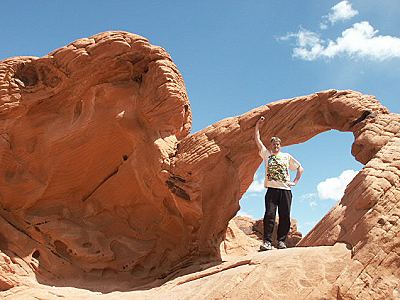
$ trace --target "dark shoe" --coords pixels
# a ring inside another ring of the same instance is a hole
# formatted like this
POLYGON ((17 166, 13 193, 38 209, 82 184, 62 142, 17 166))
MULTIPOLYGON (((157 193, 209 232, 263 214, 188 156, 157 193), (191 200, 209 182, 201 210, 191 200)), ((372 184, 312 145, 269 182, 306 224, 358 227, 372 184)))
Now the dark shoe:
POLYGON ((277 246, 278 249, 286 249, 287 248, 286 244, 282 241, 278 241, 277 246))
POLYGON ((270 241, 264 241, 262 245, 260 245, 260 251, 263 251, 272 250, 272 245, 270 241))

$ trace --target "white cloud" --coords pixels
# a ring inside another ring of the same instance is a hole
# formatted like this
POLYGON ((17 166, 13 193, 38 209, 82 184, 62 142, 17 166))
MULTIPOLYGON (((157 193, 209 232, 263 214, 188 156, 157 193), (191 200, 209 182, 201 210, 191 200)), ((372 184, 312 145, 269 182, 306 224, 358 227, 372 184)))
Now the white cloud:
POLYGON ((320 22, 320 29, 324 30, 328 28, 328 26, 326 22, 322 22, 321 24, 320 22))
POLYGON ((305 193, 307 194, 302 194, 304 195, 300 196, 300 200, 302 201, 306 200, 307 201, 311 201, 309 200, 316 199, 314 198, 318 195, 315 193, 305 193))
POLYGON ((364 58, 381 61, 393 58, 400 58, 400 38, 391 36, 378 35, 378 30, 375 30, 367 21, 356 23, 351 27, 343 31, 340 37, 337 38, 336 41, 321 39, 317 33, 302 28, 296 33, 291 33, 280 39, 285 40, 295 37, 297 46, 293 49, 293 56, 302 59, 311 61, 320 58, 333 58, 340 55, 346 55, 352 58, 364 58))
POLYGON ((317 202, 314 200, 313 200, 309 202, 309 206, 312 208, 318 206, 317 202))
POLYGON ((253 181, 249 187, 247 191, 251 193, 259 193, 264 191, 265 190, 264 185, 264 179, 256 175, 253 181))
POLYGON ((345 189, 348 184, 357 174, 359 172, 352 170, 345 170, 337 177, 327 179, 321 182, 317 185, 318 197, 321 199, 326 199, 339 200, 343 197, 345 189))
MULTIPOLYGON (((353 59, 366 59, 380 61, 396 58, 400 58, 400 37, 387 35, 379 35, 377 30, 367 21, 363 21, 354 24, 350 27, 344 30, 341 35, 333 39, 322 37, 318 33, 302 28, 297 32, 288 34, 277 39, 284 41, 295 39, 296 45, 293 50, 293 57, 311 61, 321 58, 331 59, 338 56, 346 56, 353 59)), ((323 30, 328 29, 329 25, 332 25, 339 21, 344 21, 358 15, 358 11, 354 9, 349 1, 345 0, 338 3, 332 7, 330 13, 322 17, 323 20, 319 27, 323 30)))
POLYGON ((331 8, 331 13, 329 13, 327 17, 329 21, 333 24, 337 22, 338 21, 342 21, 350 19, 358 14, 358 11, 353 9, 351 4, 347 1, 342 1, 337 4, 331 8))
POLYGON ((309 193, 305 194, 304 193, 301 197, 300 195, 300 201, 303 202, 307 202, 310 207, 313 208, 318 206, 317 197, 317 193, 309 193))

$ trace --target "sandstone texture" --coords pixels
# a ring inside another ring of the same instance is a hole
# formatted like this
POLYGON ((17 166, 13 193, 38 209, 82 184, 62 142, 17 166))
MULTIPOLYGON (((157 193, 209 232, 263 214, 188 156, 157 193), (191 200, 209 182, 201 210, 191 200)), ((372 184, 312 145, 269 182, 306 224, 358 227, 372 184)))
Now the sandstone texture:
MULTIPOLYGON (((239 236, 242 233, 235 234, 237 228, 241 230, 244 234, 252 238, 257 240, 259 245, 260 245, 263 239, 263 220, 254 220, 248 217, 244 216, 236 216, 229 222, 226 236, 224 242, 231 238, 231 235, 235 236, 235 235, 239 236)), ((291 224, 286 243, 287 247, 292 247, 296 246, 298 242, 302 239, 302 233, 298 231, 296 219, 291 218, 291 224)), ((275 221, 276 223, 272 236, 272 243, 275 247, 277 243, 277 229, 279 220, 278 216, 275 221)), ((238 242, 239 245, 244 243, 238 242)))
MULTIPOLYGON (((287 237, 286 244, 289 247, 293 247, 297 245, 298 243, 302 238, 302 234, 298 231, 297 226, 297 220, 291 218, 290 230, 287 237)), ((263 221, 262 219, 254 222, 253 227, 254 233, 261 241, 263 238, 263 221)), ((272 239, 273 239, 272 244, 275 245, 277 244, 277 231, 279 219, 278 216, 275 221, 276 225, 273 232, 272 239)))
POLYGON ((0 62, 0 279, 1 297, 6 299, 113 298, 146 299, 253 298, 278 299, 396 299, 400 284, 400 116, 389 112, 375 97, 352 91, 331 90, 270 103, 239 116, 225 119, 191 135, 191 110, 182 77, 166 51, 149 43, 145 38, 126 32, 107 32, 76 41, 43 57, 15 57, 0 62), (354 133, 352 155, 365 166, 349 185, 343 198, 295 248, 264 253, 251 252, 252 246, 248 236, 243 236, 246 247, 240 257, 227 255, 221 263, 221 243, 225 238, 229 222, 239 209, 239 200, 250 184, 261 161, 254 140, 254 125, 261 115, 267 117, 260 134, 267 141, 271 135, 281 136, 284 146, 304 142, 322 132, 332 129, 354 133))
MULTIPOLYGON (((222 260, 231 260, 236 257, 245 256, 252 253, 258 252, 263 240, 263 220, 254 220, 245 216, 236 216, 229 221, 224 240, 220 245, 220 252, 222 260)), ((297 222, 295 219, 291 219, 291 227, 286 242, 287 247, 290 248, 295 247, 300 240, 301 240, 302 234, 297 231, 297 222)), ((272 244, 276 249, 277 239, 277 226, 275 226, 272 237, 272 244)), ((280 221, 277 217, 276 222, 280 221)))
POLYGON ((344 244, 338 243, 334 246, 323 246, 308 248, 292 248, 284 250, 273 250, 267 253, 255 253, 216 265, 208 264, 207 269, 173 279, 159 287, 154 287, 150 289, 144 288, 140 290, 123 292, 117 291, 105 294, 69 287, 60 288, 38 285, 29 288, 24 285, 2 293, 5 299, 81 299, 133 299, 137 300, 170 299, 253 299, 253 298, 278 300, 285 299, 336 299, 337 289, 331 291, 331 287, 337 277, 351 261, 351 252, 344 244))

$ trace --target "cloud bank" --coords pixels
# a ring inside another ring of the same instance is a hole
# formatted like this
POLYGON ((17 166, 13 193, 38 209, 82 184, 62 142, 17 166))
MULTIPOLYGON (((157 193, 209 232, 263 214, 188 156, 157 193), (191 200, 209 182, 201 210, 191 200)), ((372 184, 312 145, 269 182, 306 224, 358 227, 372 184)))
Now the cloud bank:
POLYGON ((353 58, 363 58, 381 61, 393 58, 400 58, 400 38, 389 36, 378 35, 378 30, 376 30, 366 21, 358 23, 354 23, 352 27, 347 29, 342 32, 341 36, 334 41, 321 39, 317 33, 304 29, 300 29, 298 33, 290 34, 284 38, 295 38, 297 46, 293 50, 294 57, 310 61, 320 58, 333 58, 337 56, 347 56, 353 58))
POLYGON ((353 9, 351 4, 347 1, 342 1, 337 4, 331 8, 331 12, 327 15, 322 17, 325 21, 321 23, 321 29, 326 29, 328 25, 327 24, 329 21, 331 25, 339 21, 344 21, 350 19, 355 16, 359 13, 357 10, 353 9))
MULTIPOLYGON (((293 49, 293 57, 309 61, 320 59, 332 59, 336 57, 343 56, 352 59, 366 59, 374 61, 382 61, 400 57, 400 38, 395 36, 385 35, 380 35, 378 31, 367 21, 363 21, 354 24, 350 27, 342 31, 341 35, 334 39, 324 38, 318 33, 300 27, 299 31, 295 33, 290 33, 277 39, 282 41, 295 40, 295 46, 293 49)), ((347 1, 342 1, 331 8, 331 13, 322 17, 325 21, 320 25, 322 29, 327 29, 329 23, 332 25, 339 21, 347 20, 358 14, 358 11, 352 8, 351 4, 347 1)))
POLYGON ((321 182, 317 186, 317 190, 319 199, 330 199, 338 201, 343 197, 345 190, 347 186, 358 173, 357 171, 351 170, 345 170, 337 177, 329 178, 321 182))

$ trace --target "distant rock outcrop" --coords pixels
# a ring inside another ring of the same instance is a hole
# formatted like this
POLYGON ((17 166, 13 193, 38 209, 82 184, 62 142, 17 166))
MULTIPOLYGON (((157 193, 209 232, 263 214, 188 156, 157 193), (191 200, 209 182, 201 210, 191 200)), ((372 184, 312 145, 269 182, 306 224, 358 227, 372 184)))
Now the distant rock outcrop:
MULTIPOLYGON (((330 90, 268 104, 237 117, 227 118, 190 136, 191 112, 183 80, 178 70, 164 49, 151 45, 145 38, 125 32, 108 32, 78 40, 43 57, 15 57, 0 62, 0 285, 4 297, 31 295, 48 298, 66 294, 69 290, 49 286, 80 287, 81 298, 97 296, 92 291, 126 290, 146 284, 159 285, 179 275, 190 273, 153 291, 139 291, 125 296, 138 298, 167 295, 167 290, 188 299, 191 294, 181 288, 188 288, 205 297, 252 297, 269 294, 270 298, 322 299, 390 299, 400 287, 400 116, 390 112, 373 97, 356 92, 330 90), (224 238, 229 221, 239 209, 239 200, 250 184, 261 161, 254 140, 254 124, 261 116, 267 117, 260 134, 266 140, 273 135, 281 136, 284 146, 304 142, 318 134, 331 129, 353 132, 355 138, 351 153, 365 166, 349 185, 341 202, 325 216, 301 242, 301 246, 325 246, 277 251, 215 266, 220 257, 220 245, 224 238), (220 287, 205 282, 206 278, 218 273, 220 287), (286 269, 278 265, 284 257, 286 269)), ((113 297, 120 299, 123 295, 119 293, 113 297)))

